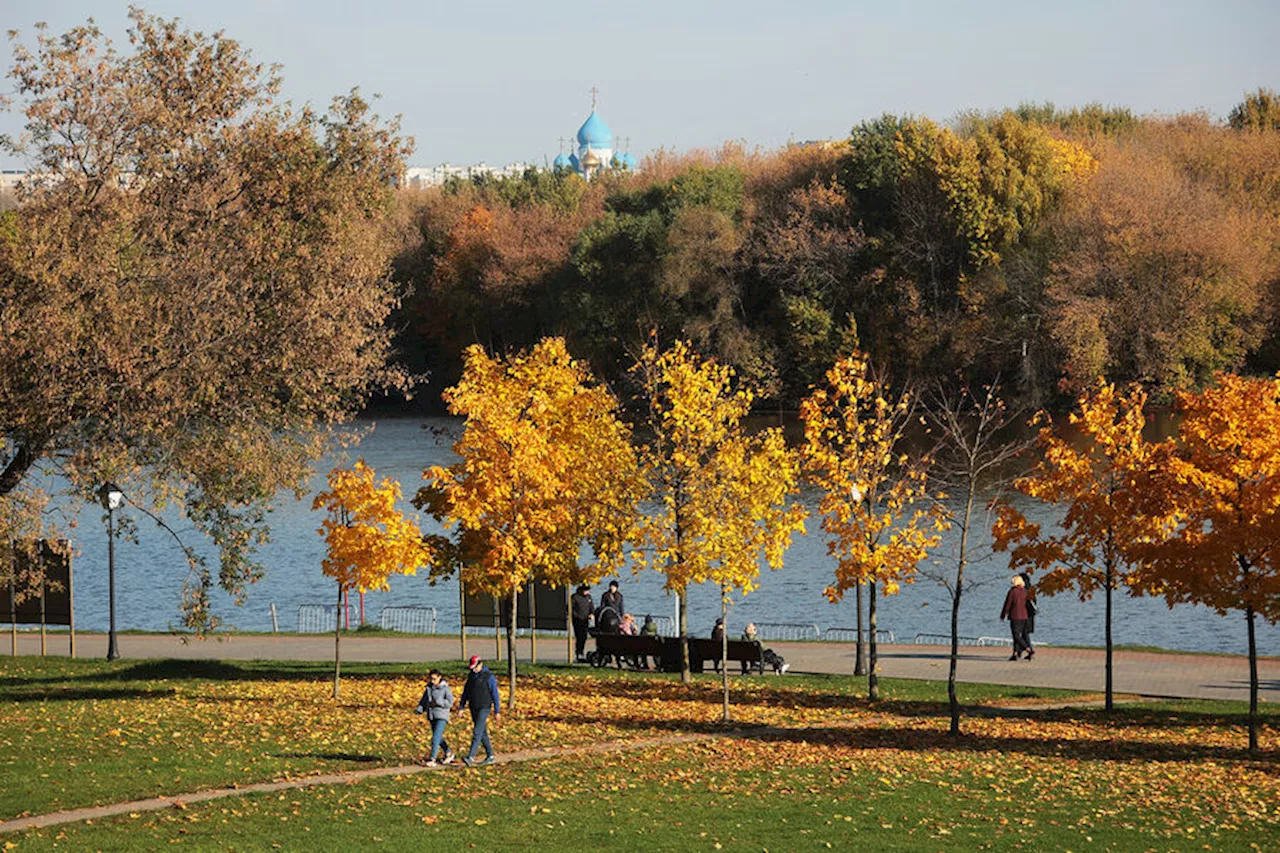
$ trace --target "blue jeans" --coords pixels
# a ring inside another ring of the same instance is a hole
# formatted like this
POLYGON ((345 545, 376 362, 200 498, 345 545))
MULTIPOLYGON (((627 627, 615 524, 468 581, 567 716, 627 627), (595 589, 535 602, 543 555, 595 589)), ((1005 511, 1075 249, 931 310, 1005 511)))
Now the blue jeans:
POLYGON ((487 729, 487 724, 492 708, 486 707, 472 713, 473 725, 473 735, 469 751, 469 759, 475 760, 479 746, 483 746, 487 757, 493 757, 494 755, 487 729))
POLYGON ((447 755, 450 751, 448 744, 444 738, 444 732, 448 721, 444 719, 431 719, 432 735, 431 746, 429 756, 430 760, 435 760, 439 751, 442 750, 447 755))

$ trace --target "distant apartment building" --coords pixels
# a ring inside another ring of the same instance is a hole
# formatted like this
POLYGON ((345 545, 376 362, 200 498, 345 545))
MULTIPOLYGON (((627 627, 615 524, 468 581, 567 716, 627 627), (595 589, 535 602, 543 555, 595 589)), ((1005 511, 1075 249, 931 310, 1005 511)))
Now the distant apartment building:
POLYGON ((515 162, 500 166, 490 166, 484 163, 469 165, 453 165, 447 163, 435 166, 410 166, 404 172, 403 186, 407 188, 423 188, 441 185, 453 178, 468 180, 483 176, 498 178, 513 177, 519 176, 529 169, 538 167, 531 163, 523 162, 515 162))

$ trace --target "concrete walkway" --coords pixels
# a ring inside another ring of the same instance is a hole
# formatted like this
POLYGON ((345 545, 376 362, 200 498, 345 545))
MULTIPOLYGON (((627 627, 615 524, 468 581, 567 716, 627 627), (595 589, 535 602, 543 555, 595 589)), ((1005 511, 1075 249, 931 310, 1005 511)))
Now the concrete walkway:
MULTIPOLYGON (((1249 676, 1247 657, 1120 651, 1115 653, 1114 689, 1119 693, 1153 696, 1248 700, 1249 676)), ((1101 691, 1104 687, 1104 651, 1092 649, 1040 648, 1033 661, 1008 662, 1009 649, 996 647, 962 647, 957 677, 964 682, 1101 691)), ((124 658, 332 661, 333 641, 329 635, 238 635, 185 643, 174 635, 119 635, 117 644, 124 658)), ((342 637, 342 660, 370 662, 414 662, 462 660, 462 647, 457 637, 342 637)), ((880 673, 886 677, 946 680, 948 666, 946 646, 884 645, 880 647, 880 673)), ((785 658, 794 672, 852 674, 856 654, 853 643, 766 643, 785 658)), ((1280 703, 1280 658, 1259 659, 1260 702, 1280 703)), ((538 639, 538 662, 564 663, 568 646, 563 637, 538 639)), ((101 634, 77 634, 77 654, 81 657, 106 657, 106 636, 101 634)), ((494 638, 468 636, 466 654, 481 654, 493 665, 497 656, 494 638)), ((18 634, 17 651, 23 655, 40 654, 38 634, 18 634)), ((67 655, 67 635, 49 634, 46 648, 50 654, 67 655)), ((530 642, 525 638, 517 641, 520 660, 530 660, 530 642)), ((9 638, 1 638, 0 649, 9 650, 9 638)))

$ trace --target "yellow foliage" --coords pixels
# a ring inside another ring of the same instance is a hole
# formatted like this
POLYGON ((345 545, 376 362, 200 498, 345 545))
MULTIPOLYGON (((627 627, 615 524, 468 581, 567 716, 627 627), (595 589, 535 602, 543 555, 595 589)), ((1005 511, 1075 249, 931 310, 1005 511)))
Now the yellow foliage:
POLYGON ((912 582, 918 565, 938 542, 945 523, 935 509, 912 509, 927 498, 924 465, 911 465, 908 456, 896 450, 912 411, 912 398, 906 393, 892 401, 885 385, 871 376, 867 361, 858 354, 838 361, 826 374, 827 386, 816 389, 800 406, 805 428, 804 460, 811 479, 823 492, 819 505, 822 529, 828 538, 828 552, 836 561, 835 580, 825 592, 831 601, 839 601, 847 590, 869 580, 880 584, 887 594, 897 593, 901 582, 912 582))
POLYGON ((329 552, 322 563, 322 572, 337 580, 343 589, 386 590, 390 574, 414 575, 418 567, 430 562, 431 556, 416 522, 399 512, 395 505, 401 494, 399 483, 389 478, 375 484, 375 471, 360 459, 352 469, 334 468, 328 476, 329 488, 314 499, 313 509, 324 509, 328 514, 319 531, 325 537, 329 552))
POLYGON ((558 586, 598 578, 621 562, 642 484, 628 428, 617 417, 617 402, 607 388, 594 384, 588 366, 571 358, 562 338, 545 338, 531 350, 506 358, 489 356, 479 345, 466 350, 463 378, 443 395, 451 413, 466 417, 463 435, 453 448, 462 460, 451 466, 433 466, 423 474, 429 485, 420 496, 433 513, 457 530, 465 545, 460 570, 467 589, 504 595, 536 578, 558 586), (579 549, 584 540, 593 547, 595 564, 579 567, 579 549))
POLYGON ((653 344, 646 347, 636 368, 649 403, 653 441, 644 451, 648 481, 652 484, 655 506, 639 523, 636 540, 640 547, 633 556, 637 566, 665 573, 667 589, 682 594, 690 583, 713 582, 725 590, 736 589, 745 594, 755 588, 761 556, 771 569, 780 569, 793 532, 803 532, 804 508, 788 500, 798 489, 799 464, 778 429, 767 429, 748 437, 741 421, 748 414, 753 396, 747 389, 733 390, 733 369, 699 357, 686 342, 680 341, 661 354, 653 344))

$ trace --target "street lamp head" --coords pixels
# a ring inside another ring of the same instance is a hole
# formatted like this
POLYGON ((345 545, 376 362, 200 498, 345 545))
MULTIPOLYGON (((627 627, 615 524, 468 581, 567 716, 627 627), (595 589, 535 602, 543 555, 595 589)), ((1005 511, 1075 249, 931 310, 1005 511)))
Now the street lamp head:
POLYGON ((124 494, 114 483, 107 483, 100 488, 98 494, 103 507, 109 510, 114 510, 119 509, 123 502, 124 494))

